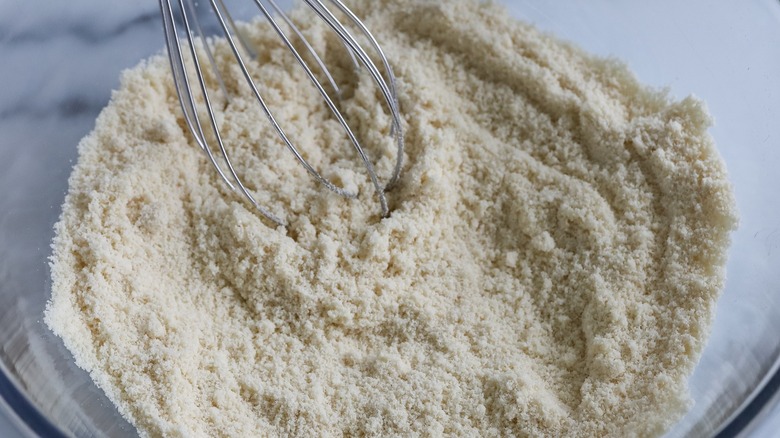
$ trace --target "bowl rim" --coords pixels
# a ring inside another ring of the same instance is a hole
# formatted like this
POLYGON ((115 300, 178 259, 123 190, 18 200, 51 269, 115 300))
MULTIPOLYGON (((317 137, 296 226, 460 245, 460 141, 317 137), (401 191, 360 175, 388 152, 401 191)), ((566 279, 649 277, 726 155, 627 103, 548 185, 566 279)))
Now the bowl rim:
POLYGON ((762 414, 780 403, 780 358, 775 361, 770 371, 745 401, 731 416, 724 419, 719 427, 715 431, 714 438, 728 438, 735 437, 744 432, 748 432, 750 427, 756 425, 760 420, 762 414))
MULTIPOLYGON (((14 377, 8 371, 4 363, 0 362, 0 411, 8 416, 16 430, 23 435, 59 438, 66 438, 70 436, 50 420, 27 396, 20 388, 14 377)), ((772 371, 754 390, 742 406, 738 408, 732 416, 725 419, 713 433, 714 438, 727 438, 734 437, 749 430, 766 410, 780 403, 780 358, 773 364, 772 371)))
POLYGON ((5 364, 0 360, 0 408, 18 432, 25 436, 35 436, 61 438, 69 438, 67 434, 50 420, 26 395, 16 380, 7 369, 5 364))

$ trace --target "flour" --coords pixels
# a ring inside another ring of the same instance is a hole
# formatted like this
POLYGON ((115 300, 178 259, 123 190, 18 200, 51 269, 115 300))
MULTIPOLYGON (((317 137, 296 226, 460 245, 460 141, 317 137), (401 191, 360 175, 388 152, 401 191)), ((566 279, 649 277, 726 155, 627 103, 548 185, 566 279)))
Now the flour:
MULTIPOLYGON (((407 163, 400 185, 389 195, 393 216, 381 220, 369 181, 334 120, 271 29, 258 23, 246 29, 263 65, 251 65, 270 104, 313 164, 339 183, 360 191, 360 200, 339 199, 312 180, 278 140, 235 68, 225 73, 231 99, 220 122, 234 161, 261 203, 289 221, 288 229, 274 228, 223 183, 186 131, 165 58, 158 56, 129 71, 81 148, 53 245, 53 294, 45 319, 95 381, 144 436, 658 436, 687 409, 686 380, 703 348, 723 280, 729 233, 735 225, 734 201, 723 165, 706 131, 711 121, 701 103, 691 97, 678 102, 638 84, 625 67, 615 61, 598 59, 512 19, 500 7, 467 1, 350 1, 382 42, 398 76, 400 105, 406 123, 407 163)), ((394 159, 388 120, 373 82, 364 74, 357 80, 346 51, 321 23, 298 11, 302 26, 346 89, 343 104, 351 125, 370 148, 381 175, 389 175, 394 159)), ((215 54, 227 67, 230 52, 222 41, 215 54)))

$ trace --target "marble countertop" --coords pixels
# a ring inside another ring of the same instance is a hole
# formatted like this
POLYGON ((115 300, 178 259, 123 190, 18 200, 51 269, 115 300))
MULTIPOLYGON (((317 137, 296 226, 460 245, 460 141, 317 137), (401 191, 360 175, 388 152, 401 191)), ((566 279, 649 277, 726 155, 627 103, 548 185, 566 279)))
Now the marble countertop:
MULTIPOLYGON (((713 330, 713 340, 691 382, 693 392, 706 401, 718 379, 734 378, 751 366, 749 373, 765 372, 768 359, 780 351, 780 340, 762 347, 753 344, 754 338, 780 332, 780 134, 780 3, 776 0, 713 3, 706 0, 641 2, 592 1, 584 11, 573 13, 583 6, 574 0, 563 0, 555 3, 526 0, 506 0, 512 12, 602 55, 616 56, 627 61, 645 83, 669 87, 672 95, 679 97, 692 93, 706 100, 717 121, 712 131, 733 176, 742 218, 729 265, 729 282, 713 330), (590 17, 601 16, 601 26, 593 26, 590 17)), ((37 0, 7 0, 0 3, 0 83, 0 174, 13 175, 22 168, 42 172, 57 169, 45 182, 43 202, 55 210, 62 203, 70 164, 76 157, 76 143, 93 128, 95 118, 108 101, 122 70, 161 50, 163 43, 158 2, 73 0, 62 3, 37 0)), ((747 434, 752 437, 773 437, 780 428, 780 404, 763 412, 747 434)), ((0 437, 22 436, 0 411, 0 437)), ((46 217, 39 227, 50 227, 51 217, 46 217)), ((47 235, 40 238, 39 246, 48 247, 47 235)))

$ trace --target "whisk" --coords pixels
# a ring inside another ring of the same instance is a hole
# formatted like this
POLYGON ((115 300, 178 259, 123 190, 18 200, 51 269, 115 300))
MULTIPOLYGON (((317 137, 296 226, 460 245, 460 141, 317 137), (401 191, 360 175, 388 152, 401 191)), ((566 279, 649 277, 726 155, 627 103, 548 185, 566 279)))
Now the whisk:
MULTIPOLYGON (((397 153, 394 169, 387 183, 381 184, 371 160, 335 102, 340 100, 341 90, 323 61, 283 9, 273 0, 252 0, 262 16, 268 21, 310 80, 343 130, 362 161, 372 183, 384 217, 390 215, 386 194, 398 181, 403 163, 404 138, 393 71, 383 50, 364 23, 340 0, 313 0, 302 1, 335 32, 349 54, 356 68, 366 68, 380 92, 392 120, 390 134, 394 137, 397 153), (326 80, 333 96, 327 91, 301 53, 295 48, 287 32, 294 34, 326 80), (379 59, 380 69, 364 47, 340 19, 337 14, 347 21, 379 59)), ((208 41, 205 37, 197 13, 195 0, 159 0, 166 43, 175 85, 186 124, 198 145, 202 148, 223 181, 235 192, 239 192, 264 216, 275 223, 284 226, 285 221, 257 202, 234 168, 216 120, 216 112, 203 71, 204 63, 196 48, 196 41, 200 40, 222 92, 227 96, 227 92, 208 41), (201 94, 205 107, 205 114, 199 114, 196 105, 196 94, 201 94), (209 142, 205 133, 209 128, 212 132, 216 147, 209 142), (187 51, 194 71, 188 71, 187 51), (185 38, 180 38, 180 29, 185 33, 185 38), (218 155, 222 157, 223 165, 219 164, 218 155)), ((337 186, 319 172, 306 160, 278 122, 262 95, 262 91, 250 73, 248 63, 256 54, 240 32, 223 0, 202 0, 207 1, 250 89, 276 133, 309 174, 330 190, 346 198, 356 198, 357 194, 337 186)))

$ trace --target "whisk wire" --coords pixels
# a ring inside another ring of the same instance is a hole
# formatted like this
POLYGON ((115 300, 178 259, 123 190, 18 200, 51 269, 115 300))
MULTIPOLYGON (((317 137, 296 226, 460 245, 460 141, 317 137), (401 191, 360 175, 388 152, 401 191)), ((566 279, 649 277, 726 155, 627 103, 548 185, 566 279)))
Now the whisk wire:
MULTIPOLYGON (((352 63, 356 70, 359 70, 361 65, 352 51, 352 50, 346 42, 342 41, 342 43, 346 50, 352 62, 352 63)), ((316 2, 312 4, 308 5, 313 8, 316 7, 320 7, 321 2, 316 2)))
POLYGON ((286 134, 258 89, 257 85, 254 80, 243 57, 240 52, 233 36, 229 30, 228 26, 222 13, 216 4, 216 0, 211 0, 216 15, 225 36, 243 75, 252 92, 272 126, 287 147, 294 155, 301 165, 316 179, 332 191, 344 197, 351 198, 357 197, 357 195, 338 187, 327 179, 314 169, 302 155, 286 134))
MULTIPOLYGON (((250 59, 257 59, 257 53, 248 42, 243 34, 239 31, 235 21, 230 13, 229 8, 225 5, 224 0, 217 0, 217 5, 219 5, 221 11, 230 29, 244 51, 248 54, 250 59)), ((187 0, 190 1, 194 0, 187 0)))
POLYGON ((285 12, 278 5, 275 0, 267 0, 276 13, 290 28, 301 41, 307 51, 312 57, 319 68, 326 77, 336 96, 340 101, 341 95, 341 89, 337 84, 330 71, 308 40, 285 12))
POLYGON ((387 190, 397 183, 403 164, 403 130, 401 122, 394 76, 384 53, 374 37, 361 20, 339 0, 330 0, 334 4, 350 18, 366 37, 378 53, 383 62, 390 82, 388 83, 378 69, 376 65, 368 54, 360 45, 355 38, 330 10, 319 0, 303 0, 306 4, 310 6, 349 47, 367 69, 382 93, 390 112, 392 119, 392 129, 397 145, 397 155, 394 170, 389 182, 383 190, 387 190))
MULTIPOLYGON (((284 221, 259 204, 241 179, 232 163, 223 140, 203 70, 196 41, 200 40, 216 81, 229 104, 229 95, 208 40, 204 35, 193 0, 178 0, 178 9, 199 90, 205 105, 205 112, 222 160, 217 159, 207 139, 201 119, 177 26, 172 0, 159 0, 167 48, 175 86, 185 121, 190 132, 222 179, 232 190, 241 192, 261 214, 276 224, 284 226, 284 221), (224 171, 218 161, 222 161, 228 172, 224 171)), ((337 34, 356 67, 364 66, 380 90, 392 118, 391 133, 397 144, 396 164, 388 185, 382 186, 370 158, 333 99, 286 34, 277 20, 261 0, 254 0, 255 4, 302 68, 343 130, 359 156, 368 174, 380 203, 383 217, 390 214, 385 193, 398 179, 403 162, 403 135, 394 76, 384 52, 363 23, 339 0, 330 0, 362 33, 379 56, 387 78, 381 73, 369 55, 336 16, 319 0, 303 0, 337 34)), ((338 186, 322 175, 306 160, 278 122, 259 90, 242 52, 254 60, 258 56, 236 25, 223 0, 210 0, 211 9, 245 80, 277 135, 309 174, 330 190, 346 198, 356 198, 357 194, 338 186)), ((299 39, 327 80, 335 98, 341 100, 341 90, 322 59, 300 30, 274 0, 265 0, 276 14, 299 39)))
POLYGON ((397 150, 397 154, 396 161, 393 173, 389 181, 385 187, 385 190, 390 190, 398 182, 403 165, 404 138, 403 133, 403 128, 401 124, 396 82, 394 72, 384 51, 374 36, 361 20, 340 0, 330 0, 340 10, 358 27, 378 54, 385 70, 389 84, 394 108, 391 112, 393 119, 393 124, 391 130, 391 135, 395 137, 397 150))
MULTIPOLYGON (((256 4, 271 25, 295 58, 298 63, 304 70, 311 82, 317 89, 332 113, 344 130, 350 141, 359 155, 366 169, 375 188, 376 193, 379 198, 383 215, 388 214, 388 206, 384 193, 384 189, 379 182, 372 163, 352 130, 347 123, 343 115, 337 107, 300 54, 294 47, 289 39, 268 11, 259 0, 255 0, 256 4)), ((328 180, 327 184, 331 184, 328 180)))
MULTIPOLYGON (((238 175, 229 157, 218 126, 209 94, 195 45, 193 33, 188 30, 187 38, 191 56, 193 60, 197 77, 204 100, 210 124, 218 144, 220 152, 231 175, 245 197, 265 216, 272 221, 280 225, 285 226, 284 222, 279 218, 259 204, 238 175)), ((182 18, 186 29, 191 29, 187 14, 183 13, 182 18)), ((179 5, 184 13, 185 9, 184 0, 179 0, 179 5)))
POLYGON ((197 143, 207 154, 210 161, 222 179, 231 189, 235 190, 234 186, 221 169, 207 144, 197 111, 193 93, 187 77, 187 69, 181 49, 180 42, 174 19, 173 9, 170 0, 159 0, 162 13, 169 57, 172 68, 174 84, 177 90, 177 94, 187 126, 197 143))
POLYGON ((192 20, 198 37, 203 44, 204 49, 215 77, 221 90, 226 103, 229 103, 230 97, 221 74, 219 70, 208 40, 207 39, 200 23, 195 3, 191 1, 187 1, 187 5, 192 16, 192 20))

